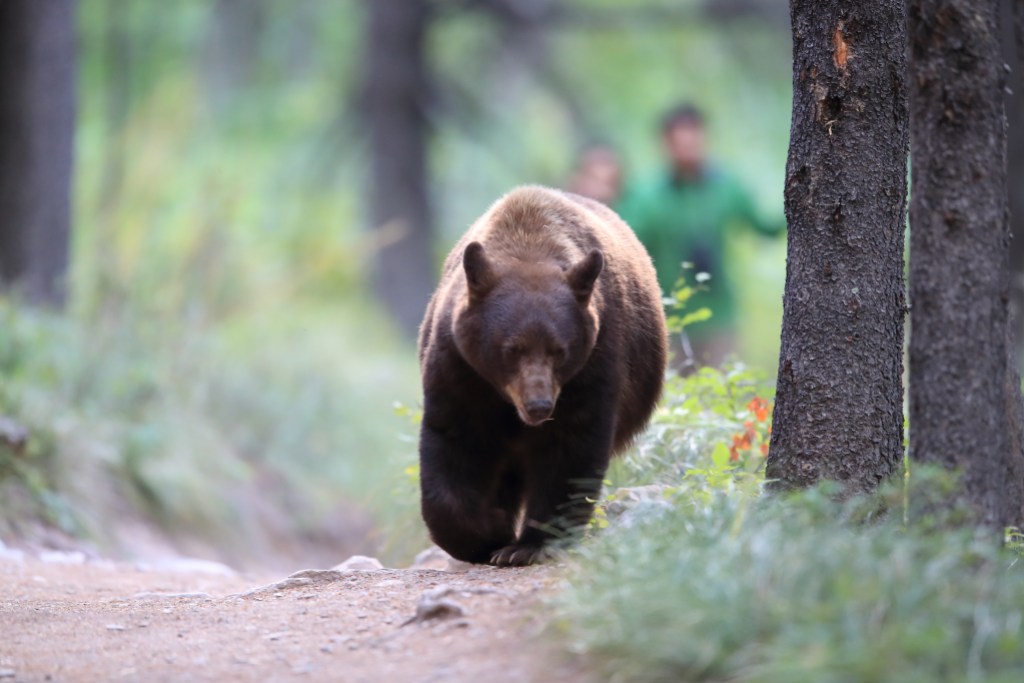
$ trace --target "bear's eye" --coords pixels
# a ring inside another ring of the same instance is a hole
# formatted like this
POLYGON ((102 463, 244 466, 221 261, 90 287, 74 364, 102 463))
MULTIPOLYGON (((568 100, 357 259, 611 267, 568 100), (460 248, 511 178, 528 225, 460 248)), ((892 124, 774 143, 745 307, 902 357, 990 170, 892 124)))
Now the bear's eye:
POLYGON ((559 365, 565 362, 568 356, 568 352, 566 348, 560 346, 552 349, 550 354, 555 363, 559 365))
POLYGON ((521 356, 525 353, 525 349, 523 345, 516 343, 510 343, 505 345, 504 350, 505 355, 511 358, 517 358, 521 356))

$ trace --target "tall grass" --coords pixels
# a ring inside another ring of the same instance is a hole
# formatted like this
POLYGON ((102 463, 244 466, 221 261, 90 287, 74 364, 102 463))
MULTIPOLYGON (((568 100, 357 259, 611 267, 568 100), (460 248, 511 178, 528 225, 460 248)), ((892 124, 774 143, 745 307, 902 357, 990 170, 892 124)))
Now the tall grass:
POLYGON ((920 470, 883 488, 876 496, 841 501, 829 486, 788 497, 762 497, 758 449, 745 449, 743 438, 729 439, 728 430, 699 429, 701 422, 714 426, 731 413, 745 435, 754 427, 753 445, 763 438, 763 428, 734 404, 735 383, 712 371, 670 387, 669 408, 662 411, 625 474, 626 483, 662 482, 662 495, 635 503, 618 519, 610 514, 629 496, 612 492, 607 529, 592 535, 572 557, 573 569, 565 591, 556 598, 556 633, 568 650, 582 655, 604 677, 617 681, 808 681, 1016 681, 1024 678, 1024 567, 1015 544, 1004 550, 992 533, 961 527, 965 517, 948 503, 954 482, 949 475, 920 470))
MULTIPOLYGON (((391 403, 415 387, 411 354, 368 338, 358 343, 318 321, 331 319, 322 312, 290 315, 247 331, 184 333, 154 318, 120 322, 115 326, 93 326, 76 319, 26 311, 7 303, 0 306, 0 372, 5 379, 0 397, 0 412, 28 426, 31 437, 24 453, 0 447, 0 479, 6 478, 10 494, 1 498, 0 515, 10 527, 31 512, 112 552, 125 552, 138 541, 139 527, 156 526, 182 551, 196 552, 241 565, 328 561, 344 553, 374 551, 370 529, 393 514, 385 493, 413 452, 393 435, 405 427, 391 412, 391 403)), ((331 312, 358 320, 370 332, 373 316, 338 307, 331 312)))

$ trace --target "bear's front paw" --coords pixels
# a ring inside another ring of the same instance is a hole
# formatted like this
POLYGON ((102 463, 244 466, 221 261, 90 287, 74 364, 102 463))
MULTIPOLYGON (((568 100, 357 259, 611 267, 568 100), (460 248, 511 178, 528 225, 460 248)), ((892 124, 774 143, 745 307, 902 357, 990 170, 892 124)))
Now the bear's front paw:
POLYGON ((491 555, 490 564, 500 567, 517 566, 525 566, 544 561, 550 555, 542 545, 529 545, 511 544, 500 549, 491 555))

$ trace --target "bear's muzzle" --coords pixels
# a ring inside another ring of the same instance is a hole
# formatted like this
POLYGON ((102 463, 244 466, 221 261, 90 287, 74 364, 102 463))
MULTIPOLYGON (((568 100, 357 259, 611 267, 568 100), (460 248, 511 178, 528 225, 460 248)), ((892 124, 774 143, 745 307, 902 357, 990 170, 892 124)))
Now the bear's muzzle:
POLYGON ((521 420, 528 426, 537 426, 552 418, 558 395, 558 389, 553 372, 552 362, 546 358, 525 359, 520 365, 517 375, 507 390, 521 420))

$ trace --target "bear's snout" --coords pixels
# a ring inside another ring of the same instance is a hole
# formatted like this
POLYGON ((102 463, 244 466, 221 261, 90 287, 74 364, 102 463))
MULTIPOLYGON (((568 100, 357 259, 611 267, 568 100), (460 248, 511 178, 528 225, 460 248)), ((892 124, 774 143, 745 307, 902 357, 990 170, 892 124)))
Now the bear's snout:
POLYGON ((525 410, 529 419, 532 424, 538 424, 548 419, 552 414, 554 407, 554 402, 547 399, 538 399, 529 401, 525 405, 525 410))
POLYGON ((550 419, 553 413, 558 395, 558 389, 549 359, 535 358, 521 363, 516 377, 507 389, 508 394, 516 408, 520 418, 527 426, 536 426, 550 419))

